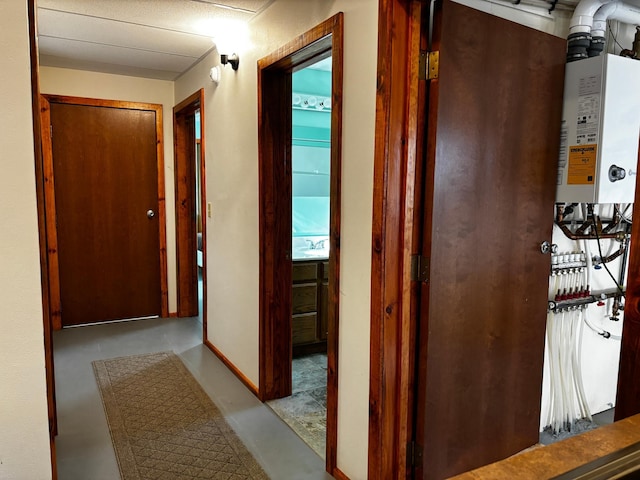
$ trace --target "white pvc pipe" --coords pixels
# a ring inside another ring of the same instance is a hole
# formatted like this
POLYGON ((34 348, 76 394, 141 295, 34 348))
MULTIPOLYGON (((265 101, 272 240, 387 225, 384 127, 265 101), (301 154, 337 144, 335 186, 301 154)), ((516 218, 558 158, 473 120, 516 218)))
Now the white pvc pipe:
POLYGON ((586 268, 585 266, 586 274, 586 288, 590 289, 592 284, 591 282, 592 268, 593 268, 591 252, 588 240, 583 240, 583 247, 585 254, 586 268))
POLYGON ((574 13, 570 22, 570 34, 582 32, 587 33, 591 32, 593 24, 593 18, 596 13, 602 6, 612 2, 613 0, 581 0, 574 11, 574 13))
POLYGON ((592 422, 592 418, 587 398, 585 393, 582 375, 582 352, 583 338, 584 326, 581 320, 581 316, 585 314, 583 310, 578 316, 577 321, 579 322, 578 331, 578 343, 579 347, 577 356, 578 360, 577 377, 579 394, 581 406, 581 410, 583 413, 583 417, 585 417, 592 422))
POLYGON ((604 5, 598 9, 596 13, 593 18, 591 33, 592 37, 604 37, 606 32, 607 20, 613 11, 617 9, 619 3, 615 2, 604 5))
POLYGON ((635 6, 620 2, 614 1, 614 2, 606 4, 600 7, 594 15, 593 18, 591 33, 593 37, 604 37, 605 35, 607 20, 615 20, 634 25, 640 25, 640 7, 635 6))

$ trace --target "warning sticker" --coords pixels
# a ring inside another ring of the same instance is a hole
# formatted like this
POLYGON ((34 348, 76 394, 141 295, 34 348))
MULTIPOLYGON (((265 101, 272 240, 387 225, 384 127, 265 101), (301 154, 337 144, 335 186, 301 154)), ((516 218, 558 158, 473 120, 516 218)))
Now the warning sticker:
POLYGON ((597 144, 571 146, 569 149, 569 157, 567 179, 567 184, 572 185, 582 185, 595 184, 596 164, 597 144))

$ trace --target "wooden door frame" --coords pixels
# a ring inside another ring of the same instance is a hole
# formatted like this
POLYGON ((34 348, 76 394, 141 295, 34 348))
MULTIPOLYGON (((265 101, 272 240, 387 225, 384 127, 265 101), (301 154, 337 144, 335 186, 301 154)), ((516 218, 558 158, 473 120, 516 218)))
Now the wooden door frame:
MULTIPOLYGON (((636 275, 632 275, 631 272, 637 272, 640 267, 640 228, 634 228, 631 233, 629 257, 623 325, 617 385, 615 412, 615 421, 621 420, 630 416, 640 413, 640 386, 637 381, 640 371, 640 278, 636 275)), ((635 198, 633 215, 640 219, 640 181, 636 181, 635 198)), ((640 168, 640 150, 639 148, 638 162, 640 168)))
POLYGON ((198 272, 196 262, 197 239, 196 234, 196 218, 189 213, 195 211, 195 168, 193 178, 181 178, 181 172, 193 161, 190 157, 190 151, 184 146, 184 137, 188 135, 180 118, 195 115, 196 110, 200 110, 200 156, 199 160, 200 186, 200 199, 202 207, 201 216, 203 265, 202 269, 203 281, 203 305, 202 309, 203 335, 206 340, 207 329, 206 310, 207 302, 206 287, 207 283, 206 268, 206 212, 204 208, 206 204, 205 147, 205 136, 204 88, 201 88, 176 105, 173 109, 174 155, 175 189, 176 241, 177 310, 177 317, 193 316, 193 288, 196 288, 195 294, 197 307, 197 292, 198 272), (188 200, 190 205, 183 204, 188 200))
POLYGON ((344 20, 342 13, 338 13, 285 45, 270 55, 258 61, 259 185, 260 285, 259 306, 259 398, 263 401, 290 395, 292 350, 291 329, 291 215, 286 215, 285 211, 291 211, 291 76, 294 69, 303 67, 331 54, 332 58, 331 166, 329 293, 327 353, 328 359, 327 408, 327 446, 326 463, 327 471, 333 473, 336 469, 337 457, 338 343, 340 239, 340 222, 342 129, 343 41, 344 20), (278 209, 281 204, 285 210, 278 209))
POLYGON ((380 0, 378 22, 378 83, 376 110, 372 239, 370 370, 368 479, 408 478, 407 453, 413 434, 413 397, 418 287, 411 279, 411 257, 420 252, 420 212, 423 133, 424 129, 426 81, 419 79, 421 49, 426 47, 421 25, 427 10, 425 0, 380 0))
POLYGON ((35 0, 27 0, 29 28, 31 81, 32 113, 36 186, 40 266, 42 304, 46 386, 49 427, 50 455, 53 480, 57 480, 57 471, 55 441, 57 433, 57 414, 56 407, 52 325, 50 319, 49 287, 46 228, 45 187, 43 172, 43 158, 41 133, 40 100, 40 80, 37 29, 37 14, 35 0))
POLYGON ((45 220, 47 243, 46 253, 48 262, 46 271, 49 286, 50 317, 53 330, 62 329, 62 321, 57 234, 53 162, 52 139, 50 129, 45 127, 51 124, 51 103, 151 111, 155 113, 156 138, 158 207, 160 277, 161 293, 161 317, 168 317, 167 257, 165 196, 163 122, 162 117, 162 105, 156 104, 109 100, 67 96, 44 94, 40 96, 41 132, 43 160, 45 220))

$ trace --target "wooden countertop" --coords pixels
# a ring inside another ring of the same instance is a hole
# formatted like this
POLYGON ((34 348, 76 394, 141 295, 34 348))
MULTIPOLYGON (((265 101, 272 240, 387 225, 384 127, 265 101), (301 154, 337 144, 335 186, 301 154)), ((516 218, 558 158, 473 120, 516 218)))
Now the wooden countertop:
POLYGON ((452 477, 456 480, 540 480, 552 478, 597 459, 615 452, 640 441, 640 414, 547 446, 530 449, 498 462, 452 477))

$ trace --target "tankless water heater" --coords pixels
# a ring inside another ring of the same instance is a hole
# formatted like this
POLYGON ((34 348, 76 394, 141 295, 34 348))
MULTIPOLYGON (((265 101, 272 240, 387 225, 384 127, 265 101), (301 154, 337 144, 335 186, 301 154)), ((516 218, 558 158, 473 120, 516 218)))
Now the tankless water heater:
POLYGON ((556 201, 568 203, 633 203, 638 165, 638 151, 640 131, 640 61, 608 54, 602 54, 596 57, 568 63, 566 67, 563 114, 556 201))

